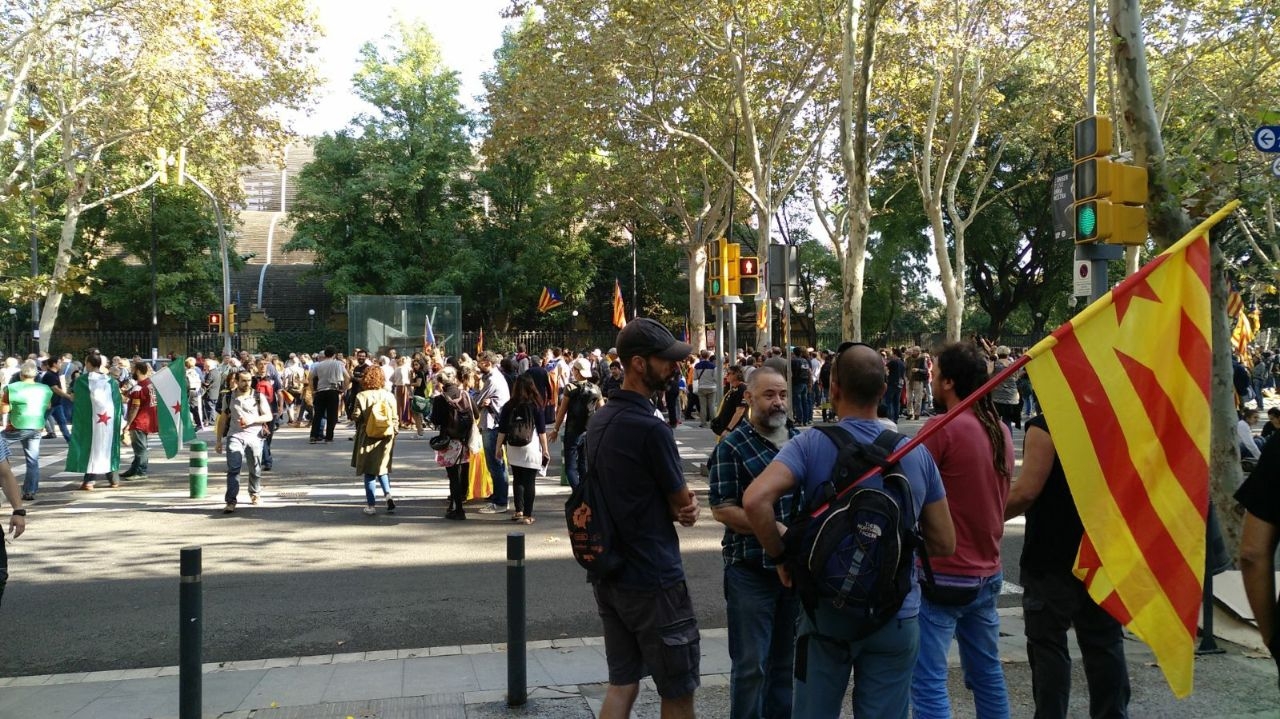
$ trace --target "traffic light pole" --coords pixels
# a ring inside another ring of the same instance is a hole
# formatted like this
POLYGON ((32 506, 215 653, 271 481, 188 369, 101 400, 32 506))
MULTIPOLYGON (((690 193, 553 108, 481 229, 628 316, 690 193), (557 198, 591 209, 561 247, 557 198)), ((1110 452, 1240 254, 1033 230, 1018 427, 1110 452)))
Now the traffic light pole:
POLYGON ((232 345, 229 327, 230 307, 231 302, 230 295, 228 246, 223 216, 218 201, 212 192, 196 179, 183 173, 182 177, 190 182, 209 198, 213 206, 217 226, 223 278, 223 315, 224 321, 222 325, 223 345, 224 356, 232 353, 232 345))
POLYGON ((1125 251, 1124 246, 1099 243, 1093 244, 1079 244, 1075 246, 1075 256, 1077 260, 1086 260, 1090 262, 1089 268, 1091 287, 1089 298, 1090 303, 1099 299, 1109 291, 1108 262, 1124 259, 1125 251))

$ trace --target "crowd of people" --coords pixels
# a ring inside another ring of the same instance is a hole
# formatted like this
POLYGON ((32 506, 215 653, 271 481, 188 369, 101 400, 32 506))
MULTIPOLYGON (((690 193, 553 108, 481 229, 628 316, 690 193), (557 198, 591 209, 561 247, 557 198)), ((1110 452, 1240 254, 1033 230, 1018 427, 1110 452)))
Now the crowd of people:
MULTIPOLYGON (((193 424, 215 429, 215 452, 226 453, 227 485, 223 512, 236 512, 241 472, 247 471, 250 503, 261 502, 263 472, 272 470, 271 437, 281 426, 308 427, 311 444, 332 443, 342 422, 354 431, 350 465, 365 483, 365 514, 376 515, 379 490, 387 513, 397 511, 391 484, 397 440, 427 440, 450 483, 446 520, 466 520, 466 501, 482 499, 481 514, 507 514, 522 525, 536 522, 537 478, 546 474, 552 442, 563 441, 564 484, 577 488, 589 461, 613 518, 620 563, 615 573, 590 576, 603 629, 609 681, 601 716, 628 716, 645 674, 652 674, 665 717, 691 716, 699 678, 700 637, 673 524, 693 526, 701 506, 686 480, 672 430, 695 417, 717 437, 707 465, 711 516, 725 527, 722 543, 731 671, 731 718, 837 716, 852 677, 855 716, 949 716, 948 653, 953 640, 979 716, 1010 717, 1008 692, 998 651, 1003 529, 1007 519, 1026 514, 1026 539, 1020 560, 1025 630, 1037 716, 1067 716, 1072 672, 1066 632, 1074 628, 1083 654, 1092 716, 1126 717, 1130 691, 1121 625, 1096 604, 1072 570, 1083 527, 1045 421, 1024 373, 1011 374, 989 391, 978 391, 1017 359, 1016 351, 984 342, 950 343, 931 353, 916 346, 880 349, 848 341, 835 350, 775 347, 718 357, 678 341, 661 324, 641 317, 627 324, 609 351, 550 348, 540 354, 480 352, 477 356, 356 350, 348 358, 331 346, 316 354, 194 357, 185 366, 193 424), (801 603, 792 587, 793 547, 782 537, 788 523, 830 497, 833 469, 843 456, 832 432, 843 432, 853 444, 902 446, 897 421, 922 419, 941 425, 899 462, 911 498, 906 509, 932 559, 931 582, 911 580, 890 621, 867 631, 831 602, 801 603), (1013 427, 1025 429, 1022 469, 1014 480, 1013 427), (815 419, 835 425, 804 432, 815 419)), ((66 434, 68 414, 79 416, 77 391, 106 386, 123 418, 111 432, 117 442, 128 434, 135 458, 121 478, 147 476, 147 439, 155 430, 156 401, 150 362, 111 359, 91 350, 81 364, 68 357, 18 363, 5 382, 0 409, 8 414, 4 439, 22 443, 29 468, 20 493, 7 461, 0 461, 0 488, 14 508, 11 532, 25 529, 25 507, 38 491, 38 441, 66 434), (83 372, 99 384, 75 384, 83 372)), ((1280 443, 1266 442, 1257 469, 1238 495, 1246 507, 1246 589, 1274 652, 1279 647, 1270 570, 1280 534, 1274 476, 1280 443)), ((85 468, 84 491, 103 479, 116 487, 118 466, 85 468)), ((0 598, 7 561, 0 544, 0 598)))

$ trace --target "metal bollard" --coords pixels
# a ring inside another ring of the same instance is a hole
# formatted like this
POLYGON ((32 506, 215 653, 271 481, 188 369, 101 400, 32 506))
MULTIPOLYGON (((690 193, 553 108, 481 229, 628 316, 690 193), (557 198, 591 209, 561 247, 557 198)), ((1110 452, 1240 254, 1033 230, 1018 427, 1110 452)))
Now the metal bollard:
POLYGON ((527 703, 526 626, 526 587, 524 562, 525 554, 525 536, 521 533, 508 533, 507 538, 507 619, 508 687, 507 700, 509 706, 522 706, 527 703))
POLYGON ((180 551, 180 583, 179 710, 179 719, 200 719, 202 712, 202 627, 203 621, 201 571, 201 547, 183 547, 180 551))
POLYGON ((207 444, 201 440, 192 443, 190 447, 189 470, 189 477, 190 499, 201 499, 206 497, 207 493, 208 467, 208 457, 207 444))
POLYGON ((1230 566, 1217 518, 1214 504, 1210 501, 1206 516, 1206 566, 1203 582, 1201 630, 1200 644, 1195 651, 1196 655, 1223 654, 1225 650, 1218 646, 1214 634, 1214 601, 1213 580, 1214 574, 1222 569, 1221 564, 1230 566))

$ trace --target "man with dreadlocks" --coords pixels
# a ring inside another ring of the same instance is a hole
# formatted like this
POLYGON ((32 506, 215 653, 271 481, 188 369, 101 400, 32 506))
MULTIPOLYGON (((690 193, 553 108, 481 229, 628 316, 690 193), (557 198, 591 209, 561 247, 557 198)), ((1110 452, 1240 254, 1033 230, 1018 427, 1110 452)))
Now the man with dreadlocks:
MULTIPOLYGON (((957 637, 965 684, 973 692, 977 716, 987 719, 1007 719, 1010 714, 1007 689, 998 651, 999 621, 995 605, 1002 586, 1000 547, 1004 523, 1004 504, 1009 493, 1014 454, 1010 429, 1002 422, 991 396, 985 395, 958 416, 936 416, 926 424, 948 420, 923 442, 940 470, 956 532, 956 552, 951 556, 932 561, 936 581, 932 589, 926 586, 919 617, 920 647, 912 678, 911 700, 915 716, 945 719, 951 716, 947 680, 947 656, 952 638, 957 637)), ((972 342, 946 345, 935 357, 932 390, 936 409, 951 415, 959 402, 978 390, 988 378, 985 355, 972 342)))

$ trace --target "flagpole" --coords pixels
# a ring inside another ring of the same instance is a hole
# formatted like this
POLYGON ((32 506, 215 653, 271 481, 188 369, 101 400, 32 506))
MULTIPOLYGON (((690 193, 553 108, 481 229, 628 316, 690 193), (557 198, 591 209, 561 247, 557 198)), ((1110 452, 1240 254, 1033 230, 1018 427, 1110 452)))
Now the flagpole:
MULTIPOLYGON (((928 423, 913 437, 886 458, 886 465, 895 463, 925 440, 978 401, 982 397, 1038 356, 1054 348, 1058 342, 1057 335, 1075 326, 1083 324, 1111 305, 1112 290, 1061 325, 1052 333, 1025 352, 1011 364, 999 372, 953 407, 949 407, 940 420, 928 423)), ((1234 200, 1202 222, 1181 239, 1162 252, 1158 257, 1170 255, 1182 250, 1239 207, 1240 201, 1234 200)), ((1152 260, 1123 282, 1121 286, 1142 280, 1163 262, 1152 260)), ((852 490, 858 483, 879 471, 879 467, 873 467, 831 501, 852 490)), ((824 512, 827 503, 813 513, 824 512)))

